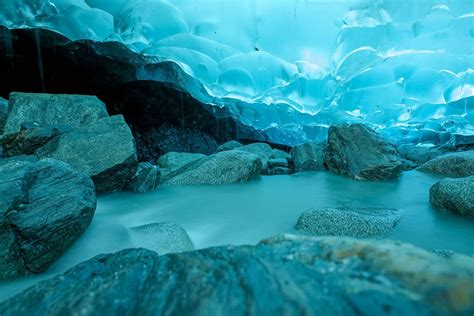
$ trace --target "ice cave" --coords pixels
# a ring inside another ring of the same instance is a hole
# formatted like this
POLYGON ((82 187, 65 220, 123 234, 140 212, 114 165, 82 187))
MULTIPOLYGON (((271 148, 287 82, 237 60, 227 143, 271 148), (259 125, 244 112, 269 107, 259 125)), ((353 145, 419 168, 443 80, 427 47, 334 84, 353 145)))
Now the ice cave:
POLYGON ((0 315, 236 315, 474 315, 474 0, 0 0, 0 315))

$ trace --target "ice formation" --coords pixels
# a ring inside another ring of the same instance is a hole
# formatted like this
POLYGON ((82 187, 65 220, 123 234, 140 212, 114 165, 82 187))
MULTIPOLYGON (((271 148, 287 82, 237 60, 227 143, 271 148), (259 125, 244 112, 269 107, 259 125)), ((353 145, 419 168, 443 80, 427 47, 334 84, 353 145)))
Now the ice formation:
MULTIPOLYGON (((120 0, 1 0, 0 23, 11 28, 40 27, 55 30, 74 40, 121 41, 134 51, 163 60, 175 62, 199 84, 180 82, 194 97, 217 106, 226 106, 245 124, 264 130, 281 142, 294 145, 304 139, 323 139, 330 124, 361 121, 378 129, 396 141, 432 144, 452 143, 458 135, 474 135, 474 1, 456 0, 348 0, 335 2, 331 0, 120 0)), ((144 79, 164 80, 150 69, 142 69, 139 76, 144 79)))

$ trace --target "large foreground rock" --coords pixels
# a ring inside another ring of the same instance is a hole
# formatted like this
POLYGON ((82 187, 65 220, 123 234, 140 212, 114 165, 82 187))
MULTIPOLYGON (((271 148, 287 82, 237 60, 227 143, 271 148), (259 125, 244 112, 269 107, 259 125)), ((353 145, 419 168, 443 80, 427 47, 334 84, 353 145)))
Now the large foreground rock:
POLYGON ((231 150, 217 153, 208 157, 202 158, 179 169, 171 172, 162 177, 162 183, 165 185, 200 185, 207 184, 212 185, 238 183, 246 182, 259 176, 262 170, 262 162, 259 156, 246 152, 238 150, 231 150))
POLYGON ((311 209, 304 212, 300 217, 295 227, 298 230, 307 234, 316 235, 346 236, 364 238, 384 237, 391 233, 399 223, 402 217, 403 212, 396 209, 370 208, 347 208, 329 208, 311 209))
POLYGON ((474 216, 474 176, 457 179, 445 179, 433 185, 430 190, 430 203, 436 208, 450 211, 458 214, 474 216))
POLYGON ((333 126, 329 128, 328 143, 325 155, 325 165, 332 171, 359 180, 380 180, 393 179, 398 177, 404 168, 404 163, 399 154, 394 146, 385 140, 375 132, 362 124, 355 124, 351 125, 333 126))
POLYGON ((101 118, 107 117, 108 115, 104 104, 96 96, 72 95, 51 94, 19 93, 15 92, 10 94, 9 101, 9 113, 4 130, 5 134, 19 132, 23 123, 36 123, 41 127, 45 127, 50 125, 63 124, 78 128, 87 126, 101 118))
POLYGON ((108 255, 101 255, 78 265, 60 276, 41 282, 20 294, 0 304, 0 312, 3 316, 18 315, 58 315, 71 314, 92 315, 307 315, 471 315, 474 310, 474 261, 466 256, 445 259, 423 250, 399 242, 360 240, 333 237, 319 238, 286 235, 264 241, 257 246, 221 247, 161 256, 154 252, 142 249, 131 249, 108 255))
POLYGON ((91 176, 95 184, 97 192, 101 193, 120 190, 126 185, 131 177, 135 174, 138 164, 135 143, 130 129, 121 115, 106 117, 101 119, 80 129, 74 130, 54 139, 35 153, 41 158, 54 158, 65 162, 84 171, 91 176))
POLYGON ((474 149, 469 151, 452 153, 440 156, 427 162, 418 168, 417 170, 424 172, 441 175, 449 177, 465 177, 474 175, 474 149))
POLYGON ((324 170, 324 163, 325 149, 326 145, 321 143, 312 142, 308 142, 303 144, 292 147, 290 154, 294 162, 295 169, 298 171, 305 171, 324 170))
POLYGON ((42 272, 52 263, 86 230, 92 219, 96 205, 96 200, 93 182, 86 174, 75 170, 64 163, 50 159, 37 162, 30 162, 26 160, 10 160, 0 166, 0 279, 6 279, 21 276, 31 272, 36 273, 42 272))

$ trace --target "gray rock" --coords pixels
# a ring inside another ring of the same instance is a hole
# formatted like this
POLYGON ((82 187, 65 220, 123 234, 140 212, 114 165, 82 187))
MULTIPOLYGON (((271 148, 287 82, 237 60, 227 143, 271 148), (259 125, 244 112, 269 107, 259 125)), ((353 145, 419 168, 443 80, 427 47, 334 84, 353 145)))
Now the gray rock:
POLYGON ((59 124, 65 124, 77 128, 84 127, 100 119, 108 116, 105 105, 95 96, 72 95, 50 94, 18 93, 11 93, 9 100, 9 113, 4 130, 4 134, 19 132, 23 123, 35 123, 42 127, 59 124))
POLYGON ((233 150, 243 146, 240 142, 231 140, 233 141, 229 141, 221 145, 217 148, 216 152, 219 152, 229 150, 233 150))
POLYGON ((288 161, 285 159, 281 158, 278 158, 274 159, 270 159, 268 162, 268 164, 269 168, 284 167, 288 167, 288 161))
POLYGON ((130 249, 107 255, 100 255, 73 268, 63 274, 37 284, 16 296, 0 304, 0 314, 4 316, 29 315, 61 315, 73 313, 84 315, 259 315, 470 315, 474 309, 474 261, 469 258, 455 258, 448 260, 412 246, 392 241, 376 241, 334 237, 319 238, 285 235, 263 241, 258 246, 227 246, 160 256, 155 252, 144 249, 130 249))
POLYGON ((462 256, 473 257, 474 259, 474 255, 463 254, 450 250, 442 250, 436 249, 438 250, 433 250, 433 253, 441 257, 446 258, 450 258, 454 256, 462 256))
POLYGON ((96 206, 96 200, 93 182, 86 174, 75 170, 63 162, 47 159, 37 162, 31 162, 24 160, 8 162, 0 165, 0 279, 7 279, 22 276, 26 274, 42 272, 52 263, 86 230, 92 219, 96 206))
POLYGON ((434 184, 430 189, 430 196, 429 198, 431 205, 438 209, 447 210, 451 212, 464 215, 474 216, 474 176, 456 179, 445 179, 434 184))
POLYGON ((447 153, 447 151, 439 148, 434 147, 430 147, 418 146, 410 144, 404 144, 397 147, 397 149, 403 158, 409 160, 413 162, 417 165, 420 165, 424 163, 437 157, 447 153))
POLYGON ((148 224, 131 228, 130 234, 135 245, 138 247, 146 248, 157 252, 160 254, 175 253, 194 250, 194 246, 185 230, 180 226, 173 223, 164 222, 162 223, 156 223, 148 224))
POLYGON ((452 153, 440 156, 433 159, 420 166, 417 170, 428 173, 436 174, 445 176, 450 177, 465 177, 474 175, 474 149, 469 151, 452 153))
POLYGON ((238 150, 222 151, 215 154, 198 160, 172 172, 163 176, 161 182, 165 185, 202 185, 207 184, 212 185, 238 183, 246 182, 259 176, 262 169, 262 165, 260 157, 250 153, 238 150))
POLYGON ((54 158, 65 162, 77 168, 86 172, 93 179, 98 193, 110 192, 123 189, 130 179, 136 172, 138 164, 135 143, 131 131, 121 115, 103 118, 83 128, 74 130, 57 137, 35 152, 41 158, 54 158))
POLYGON ((186 165, 202 158, 206 157, 206 155, 198 153, 186 153, 170 152, 160 157, 158 161, 158 165, 163 169, 175 170, 180 168, 186 165))
POLYGON ((395 147, 369 128, 362 124, 354 124, 352 125, 333 126, 329 128, 328 140, 328 144, 325 155, 325 163, 329 170, 359 180, 384 180, 398 178, 405 165, 395 147))
POLYGON ((308 142, 303 144, 295 146, 291 149, 290 154, 294 162, 295 169, 298 171, 305 171, 324 170, 324 160, 326 144, 313 142, 308 142))
POLYGON ((272 149, 272 156, 271 154, 270 159, 283 159, 290 160, 291 158, 290 154, 284 151, 277 149, 272 149))
POLYGON ((265 143, 251 143, 253 144, 246 145, 238 148, 238 150, 243 151, 256 155, 261 158, 262 163, 262 167, 263 175, 267 173, 268 166, 268 162, 272 155, 273 155, 273 151, 270 145, 269 145, 265 143))
POLYGON ((304 212, 299 218, 295 228, 304 233, 314 235, 346 236, 364 238, 376 238, 385 237, 393 231, 400 221, 403 213, 395 209, 371 208, 353 208, 346 207, 342 208, 329 208, 311 209, 304 212))
POLYGON ((156 189, 159 184, 160 175, 160 171, 159 167, 147 162, 139 163, 138 168, 134 176, 130 180, 127 186, 127 190, 132 192, 141 193, 152 192, 156 189))
POLYGON ((269 168, 262 174, 271 176, 276 175, 290 175, 295 173, 294 170, 294 169, 286 167, 271 167, 273 168, 269 168))
POLYGON ((4 134, 3 133, 5 123, 7 118, 8 112, 8 101, 0 97, 0 135, 4 134))

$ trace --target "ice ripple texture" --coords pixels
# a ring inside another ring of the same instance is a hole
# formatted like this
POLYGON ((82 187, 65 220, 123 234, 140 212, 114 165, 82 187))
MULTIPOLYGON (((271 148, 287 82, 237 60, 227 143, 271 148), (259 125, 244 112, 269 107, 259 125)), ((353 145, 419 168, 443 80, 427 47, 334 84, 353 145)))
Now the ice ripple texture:
MULTIPOLYGON (((162 61, 173 61, 200 84, 181 83, 194 97, 217 106, 225 106, 245 124, 264 130, 278 142, 292 145, 307 139, 325 139, 328 125, 346 122, 365 122, 398 142, 434 145, 466 141, 474 132, 474 2, 462 0, 350 0, 345 1, 319 0, 168 0, 2 0, 0 10, 0 23, 11 28, 40 27, 55 30, 74 40, 120 41, 132 50, 162 61)), ((152 71, 143 70, 138 76, 144 79, 162 80, 152 71)))

